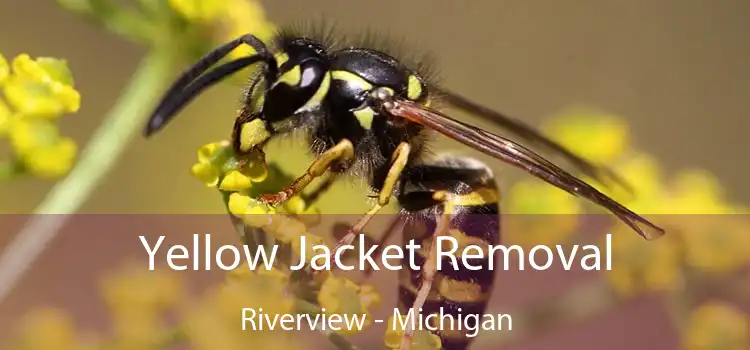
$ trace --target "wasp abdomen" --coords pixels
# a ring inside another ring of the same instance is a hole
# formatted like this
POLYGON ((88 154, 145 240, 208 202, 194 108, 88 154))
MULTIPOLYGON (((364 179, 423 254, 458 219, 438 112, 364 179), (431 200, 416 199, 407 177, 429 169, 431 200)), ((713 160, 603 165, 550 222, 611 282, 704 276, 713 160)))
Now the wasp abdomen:
POLYGON ((430 291, 418 317, 424 320, 425 326, 441 337, 444 349, 466 349, 473 338, 466 336, 478 328, 481 315, 485 312, 494 282, 494 271, 489 265, 489 246, 498 244, 500 239, 499 193, 492 178, 491 172, 478 162, 465 158, 444 158, 436 163, 420 166, 405 177, 399 201, 404 209, 401 214, 406 216, 406 224, 403 232, 405 245, 411 240, 420 246, 413 262, 420 270, 411 270, 408 261, 404 260, 399 283, 399 307, 404 315, 412 307, 424 278, 422 271, 435 239, 435 231, 443 213, 452 214, 451 224, 440 240, 440 250, 450 255, 442 257, 430 291), (436 194, 445 194, 445 200, 428 200, 436 194), (467 258, 462 257, 465 251, 467 258))

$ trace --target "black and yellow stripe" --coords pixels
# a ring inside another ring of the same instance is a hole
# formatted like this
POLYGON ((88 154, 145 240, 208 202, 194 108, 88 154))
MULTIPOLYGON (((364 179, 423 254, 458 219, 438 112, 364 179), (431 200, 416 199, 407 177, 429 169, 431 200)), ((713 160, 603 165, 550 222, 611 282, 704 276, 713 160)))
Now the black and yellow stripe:
MULTIPOLYGON (((443 258, 441 269, 435 276, 431 290, 422 309, 421 317, 441 312, 445 315, 451 315, 457 319, 459 315, 477 314, 482 315, 486 310, 494 282, 494 271, 488 265, 489 245, 497 245, 500 239, 499 192, 493 180, 491 172, 475 161, 464 158, 444 158, 437 162, 417 167, 405 174, 399 199, 407 223, 404 229, 404 245, 413 239, 421 246, 415 257, 415 264, 421 268, 428 257, 441 214, 449 211, 453 213, 450 230, 445 235, 452 237, 460 244, 457 253, 459 265, 456 270, 448 257, 443 258), (472 266, 483 266, 478 270, 470 270, 463 267, 460 253, 467 245, 474 245, 484 250, 484 259, 467 259, 472 266)), ((404 315, 413 306, 422 280, 421 270, 411 270, 405 258, 399 280, 399 307, 404 315)), ((444 349, 454 350, 467 348, 473 338, 466 337, 464 331, 443 328, 437 335, 441 337, 444 349)), ((478 326, 470 324, 472 328, 478 326)))

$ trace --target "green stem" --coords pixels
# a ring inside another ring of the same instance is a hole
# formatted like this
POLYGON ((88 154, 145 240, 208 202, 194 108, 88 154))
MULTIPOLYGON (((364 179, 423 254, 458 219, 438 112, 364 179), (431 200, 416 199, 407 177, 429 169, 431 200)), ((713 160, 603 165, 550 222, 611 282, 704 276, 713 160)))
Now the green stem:
POLYGON ((97 130, 80 156, 79 160, 68 176, 57 184, 37 208, 35 214, 0 256, 0 302, 9 294, 19 279, 66 222, 70 214, 77 212, 83 204, 112 169, 131 139, 141 130, 149 111, 171 72, 171 56, 166 52, 150 52, 141 62, 129 84, 97 130))

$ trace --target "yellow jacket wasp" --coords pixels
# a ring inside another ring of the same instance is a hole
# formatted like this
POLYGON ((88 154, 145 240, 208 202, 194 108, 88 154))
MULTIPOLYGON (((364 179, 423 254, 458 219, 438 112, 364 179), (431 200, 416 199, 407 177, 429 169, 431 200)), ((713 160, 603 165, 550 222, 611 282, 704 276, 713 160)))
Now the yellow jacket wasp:
MULTIPOLYGON (((175 81, 153 113, 144 132, 147 137, 163 128, 183 107, 204 90, 231 74, 256 63, 262 63, 261 71, 252 81, 244 95, 244 102, 234 125, 232 136, 233 148, 238 155, 260 150, 272 138, 296 132, 306 133, 310 150, 317 158, 307 171, 281 192, 264 195, 262 199, 272 204, 278 204, 301 192, 315 179, 329 172, 352 174, 366 179, 377 196, 377 202, 338 244, 350 244, 370 219, 395 196, 405 215, 417 216, 429 222, 434 231, 425 237, 427 245, 438 235, 454 234, 476 237, 489 244, 498 243, 500 234, 498 219, 464 229, 448 230, 449 226, 458 226, 469 214, 485 214, 497 218, 499 197, 491 173, 485 165, 471 158, 448 156, 425 158, 426 137, 430 131, 435 131, 493 157, 520 168, 545 181, 574 195, 585 198, 607 209, 647 240, 664 235, 664 230, 638 215, 583 181, 520 144, 452 118, 430 106, 436 102, 441 102, 491 120, 523 139, 557 153, 566 158, 585 174, 597 180, 609 177, 619 181, 613 173, 589 163, 525 125, 429 82, 427 74, 418 67, 407 65, 382 50, 367 45, 337 46, 318 34, 303 35, 296 31, 282 30, 277 36, 273 47, 269 47, 252 35, 245 35, 223 45, 204 56, 175 81), (224 63, 209 71, 211 67, 240 45, 247 45, 255 49, 255 54, 224 63)), ((492 277, 483 276, 482 271, 458 271, 442 274, 434 270, 434 256, 430 253, 424 256, 422 272, 402 277, 400 292, 401 306, 428 313, 444 305, 452 312, 462 307, 480 313, 486 308, 488 291, 493 283, 492 277), (444 283, 465 281, 461 296, 450 295, 450 289, 436 284, 437 296, 430 296, 436 276, 444 283)), ((462 349, 468 346, 470 340, 447 331, 440 334, 445 349, 462 349)), ((410 347, 412 334, 407 330, 402 343, 402 350, 410 347)))

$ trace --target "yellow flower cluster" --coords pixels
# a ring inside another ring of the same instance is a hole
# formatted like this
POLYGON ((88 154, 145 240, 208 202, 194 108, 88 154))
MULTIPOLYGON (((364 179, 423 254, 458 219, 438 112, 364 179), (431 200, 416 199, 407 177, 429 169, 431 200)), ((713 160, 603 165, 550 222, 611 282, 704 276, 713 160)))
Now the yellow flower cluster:
MULTIPOLYGON (((303 214, 315 213, 313 208, 308 208, 304 200, 297 196, 290 198, 279 208, 273 207, 255 199, 261 192, 255 191, 255 186, 264 185, 265 180, 273 180, 268 174, 268 167, 261 153, 244 156, 242 160, 236 159, 228 142, 216 142, 202 146, 198 152, 198 162, 190 169, 193 175, 210 187, 217 188, 225 194, 227 208, 230 213, 243 221, 246 226, 260 229, 271 236, 277 244, 288 245, 296 256, 301 256, 300 238, 304 236, 307 242, 305 255, 309 260, 320 252, 313 250, 313 246, 326 244, 321 237, 309 232, 303 214)), ((303 294, 317 291, 316 300, 321 312, 340 315, 369 314, 380 302, 380 297, 373 287, 366 285, 358 285, 348 279, 334 275, 331 271, 319 271, 312 276, 313 285, 307 285, 303 294)), ((275 270, 271 273, 262 270, 251 272, 246 270, 234 272, 232 276, 263 275, 273 275, 283 284, 295 284, 290 279, 289 270, 275 270)), ((347 334, 356 333, 359 329, 342 329, 336 333, 347 334)), ((280 291, 267 294, 275 297, 285 294, 280 291)), ((307 312, 311 310, 296 310, 307 312)))
MULTIPOLYGON (((319 304, 328 314, 349 315, 367 315, 364 326, 369 326, 373 318, 371 314, 372 309, 380 305, 381 299, 379 295, 372 286, 364 285, 360 286, 345 278, 328 274, 321 286, 317 298, 319 304)), ((342 329, 339 333, 350 334, 356 333, 359 329, 342 329)))
POLYGON ((31 312, 24 317, 17 330, 19 332, 6 344, 1 344, 4 349, 13 350, 66 350, 85 349, 87 344, 83 338, 79 335, 72 319, 67 313, 57 309, 39 309, 31 312))
POLYGON ((251 348, 274 349, 284 349, 288 348, 301 349, 306 347, 281 329, 244 332, 237 325, 237 316, 243 308, 252 308, 270 316, 294 313, 295 299, 287 293, 288 275, 276 269, 267 271, 263 269, 257 271, 240 270, 230 273, 230 277, 226 283, 208 292, 205 298, 184 308, 184 330, 189 340, 191 348, 199 350, 218 349, 238 350, 251 348))
POLYGON ((193 165, 190 172, 209 187, 217 187, 223 191, 228 191, 232 192, 246 190, 252 187, 252 183, 256 183, 264 181, 267 177, 268 171, 262 159, 253 160, 249 160, 244 164, 239 164, 232 156, 229 142, 226 141, 222 142, 215 142, 207 144, 199 148, 198 153, 198 162, 193 165))
POLYGON ((682 286, 682 268, 680 264, 680 246, 674 235, 667 235, 655 241, 645 241, 627 228, 619 227, 613 232, 612 245, 612 270, 607 272, 605 276, 610 285, 622 296, 630 297, 641 293, 673 291, 682 286))
MULTIPOLYGON (((259 1, 251 0, 169 0, 170 7, 183 18, 192 23, 211 26, 218 25, 215 39, 219 42, 226 42, 248 33, 254 34, 267 44, 276 31, 276 27, 266 18, 265 12, 259 1)), ((253 53, 251 48, 242 45, 230 53, 230 58, 236 58, 246 56, 253 53)))
POLYGON ((128 348, 156 348, 164 342, 169 325, 165 319, 164 314, 174 309, 183 302, 185 297, 183 293, 184 289, 180 281, 172 271, 165 270, 149 271, 142 266, 134 264, 128 264, 115 271, 111 275, 104 278, 101 285, 102 293, 110 311, 111 319, 113 323, 113 340, 120 343, 128 344, 128 348))
POLYGON ((702 305, 693 310, 688 326, 686 330, 685 349, 690 350, 746 350, 750 345, 750 317, 746 314, 731 305, 722 302, 714 301, 702 305))
POLYGON ((7 178, 24 174, 29 174, 44 178, 55 178, 65 175, 73 165, 77 152, 77 145, 71 138, 60 135, 57 122, 61 115, 78 112, 80 105, 80 95, 73 86, 73 80, 65 60, 45 57, 33 59, 27 54, 19 54, 10 63, 0 54, 0 85, 4 98, 0 98, 0 136, 7 139, 13 151, 13 159, 5 160, 2 177, 7 178))
POLYGON ((195 296, 187 295, 185 287, 177 274, 168 270, 149 271, 139 265, 125 265, 104 278, 101 289, 114 325, 111 336, 97 337, 89 336, 77 329, 69 315, 61 311, 53 309, 42 309, 29 313, 12 341, 2 346, 10 350, 64 350, 109 349, 127 350, 144 349, 169 349, 178 344, 185 344, 196 350, 211 349, 239 350, 253 348, 283 349, 287 348, 304 349, 303 345, 282 331, 258 331, 246 332, 237 326, 237 316, 242 308, 253 308, 271 316, 294 313, 295 301, 286 292, 288 276, 278 270, 260 271, 249 273, 230 271, 226 282, 195 296))

